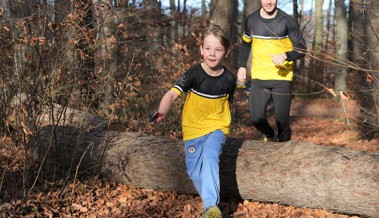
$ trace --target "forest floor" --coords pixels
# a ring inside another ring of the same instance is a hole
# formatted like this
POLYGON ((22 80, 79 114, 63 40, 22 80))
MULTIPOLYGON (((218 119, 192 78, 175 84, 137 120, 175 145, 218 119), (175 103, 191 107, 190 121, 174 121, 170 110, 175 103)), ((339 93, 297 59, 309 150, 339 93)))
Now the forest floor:
MULTIPOLYGON (((145 189, 140 189, 110 182, 100 178, 79 178, 65 185, 61 182, 37 184, 34 189, 28 191, 28 198, 23 198, 23 187, 24 149, 13 145, 8 137, 0 138, 0 176, 0 218, 5 217, 119 217, 148 218, 176 217, 189 218, 198 217, 202 210, 201 199, 196 195, 184 195, 173 192, 161 192, 145 189)), ((326 99, 305 100, 295 99, 292 106, 291 115, 291 123, 293 134, 292 141, 311 142, 326 146, 345 146, 357 150, 379 152, 379 143, 378 139, 367 141, 360 139, 361 134, 356 126, 359 109, 353 100, 346 100, 342 103, 334 100, 326 99)), ((224 217, 240 218, 293 217, 321 218, 328 217, 338 218, 357 217, 352 215, 340 214, 321 209, 300 208, 274 203, 247 201, 241 202, 232 199, 224 201, 220 204, 224 217)), ((234 104, 234 119, 232 137, 250 138, 259 140, 263 137, 250 125, 247 104, 247 99, 241 92, 234 104)), ((274 124, 274 120, 270 116, 270 122, 274 124)))

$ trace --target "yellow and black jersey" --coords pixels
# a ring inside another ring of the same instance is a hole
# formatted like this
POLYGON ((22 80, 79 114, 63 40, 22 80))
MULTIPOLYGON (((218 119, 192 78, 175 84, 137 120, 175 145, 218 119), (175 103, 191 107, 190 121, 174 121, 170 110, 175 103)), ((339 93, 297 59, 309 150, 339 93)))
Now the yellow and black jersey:
POLYGON ((230 103, 232 101, 235 85, 235 78, 231 72, 224 67, 224 70, 222 74, 218 76, 211 76, 204 71, 204 70, 199 63, 185 72, 180 78, 172 89, 181 95, 186 94, 186 99, 182 114, 182 122, 183 140, 188 140, 203 136, 215 130, 221 130, 227 135, 229 132, 231 120, 230 103))
POLYGON ((247 17, 245 25, 245 31, 242 37, 242 42, 240 52, 239 67, 244 67, 251 50, 252 54, 252 64, 251 75, 252 79, 267 80, 286 80, 291 81, 293 77, 293 61, 305 56, 306 46, 305 41, 296 21, 290 16, 278 8, 278 14, 273 19, 265 19, 261 17, 260 10, 258 10, 247 17), (286 61, 280 66, 276 66, 272 61, 271 55, 281 54, 282 53, 286 53, 287 57, 286 61))

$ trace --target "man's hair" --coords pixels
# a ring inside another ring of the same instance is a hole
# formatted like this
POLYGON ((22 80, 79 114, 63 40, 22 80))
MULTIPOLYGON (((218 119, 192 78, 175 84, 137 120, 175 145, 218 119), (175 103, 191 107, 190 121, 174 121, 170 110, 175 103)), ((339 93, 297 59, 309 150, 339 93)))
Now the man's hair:
POLYGON ((204 39, 205 37, 212 34, 218 38, 223 46, 224 46, 225 50, 229 50, 230 48, 230 42, 229 33, 226 29, 219 25, 214 23, 211 23, 210 25, 205 28, 202 34, 201 38, 201 42, 203 45, 204 39))

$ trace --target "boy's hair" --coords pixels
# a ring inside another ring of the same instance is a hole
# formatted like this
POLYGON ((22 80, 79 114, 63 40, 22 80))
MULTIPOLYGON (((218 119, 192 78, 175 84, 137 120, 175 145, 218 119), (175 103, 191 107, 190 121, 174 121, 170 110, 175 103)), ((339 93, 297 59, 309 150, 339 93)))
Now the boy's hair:
POLYGON ((212 22, 209 26, 204 29, 201 38, 201 42, 203 45, 204 39, 205 37, 212 34, 218 38, 223 46, 224 46, 225 50, 229 50, 230 49, 230 45, 229 32, 224 28, 217 24, 213 23, 212 22))

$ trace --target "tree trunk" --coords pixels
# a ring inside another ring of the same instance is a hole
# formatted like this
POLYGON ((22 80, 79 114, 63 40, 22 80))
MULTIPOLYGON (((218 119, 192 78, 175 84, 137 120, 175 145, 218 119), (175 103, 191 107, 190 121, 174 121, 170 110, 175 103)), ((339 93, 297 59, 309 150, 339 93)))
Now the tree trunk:
POLYGON ((24 18, 29 16, 32 12, 30 11, 31 5, 30 7, 30 2, 23 2, 9 1, 8 3, 10 14, 11 20, 13 20, 11 28, 12 36, 12 41, 16 42, 18 43, 13 43, 13 72, 16 76, 16 78, 24 78, 26 74, 25 71, 28 62, 29 62, 27 57, 29 53, 30 48, 27 40, 19 40, 28 38, 28 34, 31 30, 29 29, 24 21, 24 18))
POLYGON ((205 0, 202 0, 201 3, 201 7, 202 15, 203 19, 205 19, 209 16, 206 15, 208 15, 207 11, 206 4, 205 0))
POLYGON ((239 150, 236 173, 239 192, 243 198, 249 198, 257 201, 278 202, 299 207, 322 208, 352 214, 358 214, 379 217, 379 153, 360 152, 340 147, 326 147, 308 143, 297 143, 293 142, 285 144, 265 144, 261 142, 246 141, 239 150))
POLYGON ((324 26, 323 21, 323 6, 324 0, 317 0, 315 3, 315 27, 314 40, 314 44, 315 50, 321 52, 323 49, 324 45, 323 40, 324 40, 323 35, 324 26))
POLYGON ((372 139, 373 137, 372 125, 366 123, 364 122, 372 119, 372 114, 369 108, 374 105, 373 98, 368 94, 368 90, 372 90, 371 84, 369 79, 369 72, 365 71, 367 70, 368 55, 369 47, 366 42, 367 42, 366 26, 365 22, 366 16, 366 7, 363 0, 356 1, 354 0, 350 0, 349 18, 351 25, 351 34, 352 53, 350 58, 356 69, 351 69, 351 73, 355 73, 354 74, 358 82, 358 88, 356 91, 357 95, 357 99, 362 108, 359 113, 360 115, 358 121, 362 121, 360 126, 360 130, 362 137, 368 139, 372 139))
MULTIPOLYGON (((292 2, 293 8, 293 18, 295 19, 299 26, 300 28, 300 21, 299 21, 300 19, 298 9, 298 2, 297 0, 293 0, 292 2)), ((301 60, 295 60, 297 61, 293 61, 293 69, 294 73, 299 74, 298 69, 298 62, 301 60)))
POLYGON ((109 117, 112 112, 110 108, 114 101, 114 90, 115 76, 117 73, 117 68, 118 58, 116 50, 117 46, 117 30, 116 26, 118 22, 115 8, 110 6, 104 7, 104 5, 107 5, 107 1, 103 1, 93 0, 93 8, 94 20, 96 20, 96 29, 95 33, 99 43, 99 48, 95 54, 95 64, 94 71, 99 74, 101 78, 104 78, 103 85, 104 89, 103 93, 99 93, 101 96, 100 109, 105 117, 109 117))
POLYGON ((170 22, 171 24, 169 28, 170 33, 169 46, 174 46, 175 42, 175 38, 176 40, 178 37, 178 29, 179 23, 176 17, 177 16, 176 11, 175 0, 170 0, 170 16, 176 19, 174 19, 170 22))
POLYGON ((363 69, 364 67, 365 57, 361 54, 365 52, 364 50, 366 46, 365 45, 365 40, 366 42, 365 35, 364 12, 363 8, 364 4, 363 5, 363 0, 355 1, 357 0, 350 0, 349 7, 350 5, 349 12, 349 22, 351 27, 350 32, 351 30, 351 39, 352 49, 351 60, 358 68, 362 68, 362 69, 354 69, 358 71, 359 71, 363 69))
POLYGON ((298 1, 297 0, 293 0, 292 2, 293 8, 293 16, 295 20, 299 23, 300 23, 299 20, 298 4, 298 1))
MULTIPOLYGON (((324 48, 324 40, 323 35, 324 29, 323 8, 323 4, 324 0, 319 0, 315 1, 315 24, 314 37, 312 53, 313 53, 313 57, 311 61, 311 74, 309 75, 310 79, 318 82, 323 83, 324 71, 324 64, 323 55, 325 51, 324 48)), ((308 84, 306 84, 305 90, 308 92, 314 91, 315 87, 317 84, 313 82, 309 81, 308 80, 308 84)))
POLYGON ((369 126, 372 139, 379 133, 379 108, 378 110, 379 102, 378 104, 379 98, 379 39, 379 17, 378 13, 379 7, 377 3, 375 1, 371 2, 367 2, 365 6, 366 6, 366 12, 367 16, 365 20, 365 25, 367 37, 368 53, 368 61, 369 59, 368 68, 369 70, 368 77, 373 79, 367 79, 367 84, 371 90, 368 94, 369 102, 367 106, 368 113, 366 117, 367 117, 367 121, 363 125, 369 126))
MULTIPOLYGON (((238 31, 236 27, 237 21, 238 9, 238 1, 236 0, 230 0, 226 1, 222 0, 218 0, 214 2, 214 10, 212 14, 211 20, 227 29, 229 31, 230 35, 231 45, 235 44, 237 41, 237 33, 238 31)), ((234 69, 233 68, 237 63, 237 58, 238 54, 237 50, 232 50, 231 58, 226 60, 226 61, 225 65, 230 69, 234 69)))
POLYGON ((335 90, 340 91, 347 91, 347 72, 348 64, 347 60, 348 56, 348 34, 347 30, 348 28, 347 13, 345 4, 344 0, 336 0, 335 3, 336 28, 336 48, 337 60, 341 60, 337 64, 336 69, 335 90))
MULTIPOLYGON (((304 1, 306 0, 300 0, 300 7, 298 23, 300 28, 303 33, 306 31, 304 31, 307 22, 305 21, 306 19, 304 15, 304 1)), ((296 66, 296 73, 299 75, 308 76, 309 73, 302 69, 306 68, 306 61, 305 63, 306 58, 302 58, 298 60, 297 59, 298 66, 296 66)), ((302 85, 306 86, 307 84, 306 80, 303 80, 306 82, 302 85)), ((309 64, 308 60, 307 62, 307 66, 309 64)), ((306 89, 307 88, 303 89, 306 90, 306 89)), ((293 0, 295 1, 297 0, 293 0)))
MULTIPOLYGON (((253 0, 247 1, 245 0, 244 2, 243 17, 242 30, 240 34, 242 36, 243 32, 244 34, 245 26, 245 22, 247 17, 252 13, 257 10, 261 8, 261 4, 260 0, 253 0)), ((251 77, 251 71, 252 63, 251 58, 252 60, 252 54, 251 52, 247 60, 246 67, 248 81, 251 77)))
MULTIPOLYGON (((149 31, 145 33, 149 38, 148 42, 149 46, 149 47, 146 52, 147 52, 153 57, 157 56, 156 57, 160 56, 160 52, 164 43, 163 36, 161 33, 162 31, 159 25, 155 25, 162 18, 161 6, 159 1, 155 0, 143 0, 143 3, 145 11, 145 18, 144 16, 145 21, 151 24, 149 27, 149 31)), ((159 71, 162 69, 163 65, 162 61, 156 60, 155 60, 153 65, 152 65, 155 70, 159 71)), ((178 33, 179 38, 183 34, 179 33, 178 33)), ((178 4, 177 8, 179 11, 180 7, 178 4)), ((179 28, 181 28, 181 25, 179 25, 179 28)))
MULTIPOLYGON (((322 80, 318 80, 324 85, 328 87, 334 87, 335 85, 335 77, 334 73, 336 69, 328 64, 327 65, 329 58, 330 60, 330 53, 334 53, 334 48, 333 46, 336 41, 335 40, 335 36, 336 32, 334 27, 338 25, 339 24, 333 24, 336 19, 334 14, 336 14, 332 12, 333 7, 332 6, 333 2, 329 1, 328 9, 326 10, 326 14, 324 20, 326 24, 324 29, 323 27, 324 36, 322 37, 324 37, 323 42, 324 40, 323 56, 324 62, 323 60, 322 80)), ((335 57, 332 55, 331 59, 334 60, 335 57)))
MULTIPOLYGON (((379 217, 379 153, 357 151, 342 147, 335 147, 321 146, 310 143, 289 142, 285 143, 272 143, 249 140, 245 141, 234 139, 228 139, 224 147, 220 160, 221 195, 225 198, 234 197, 264 202, 278 202, 299 207, 320 208, 350 214, 357 214, 375 217, 379 217)), ((37 138, 37 144, 41 145, 37 152, 38 160, 45 160, 43 171, 46 175, 50 175, 48 170, 53 168, 58 169, 67 169, 73 171, 78 167, 79 172, 87 172, 100 173, 110 180, 137 187, 164 191, 173 190, 179 193, 196 194, 195 190, 186 173, 183 142, 176 139, 170 139, 143 134, 112 131, 104 131, 103 127, 96 128, 91 131, 84 131, 79 128, 67 127, 55 127, 55 135, 50 127, 43 128, 37 138), (59 154, 55 160, 60 166, 52 166, 51 153, 59 154), (57 139, 49 148, 49 139, 57 139), (42 158, 48 152, 46 159, 42 158)))
POLYGON ((234 16, 234 11, 237 7, 238 2, 235 0, 223 1, 225 0, 216 0, 214 3, 214 10, 212 14, 211 20, 229 30, 230 31, 233 24, 236 19, 234 16))
POLYGON ((252 13, 260 8, 261 8, 261 1, 259 0, 248 0, 250 1, 245 0, 244 3, 244 9, 243 16, 244 14, 243 20, 246 20, 246 17, 250 15, 252 13))

